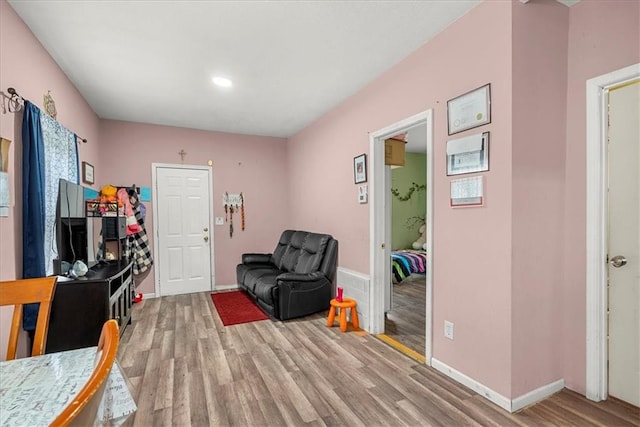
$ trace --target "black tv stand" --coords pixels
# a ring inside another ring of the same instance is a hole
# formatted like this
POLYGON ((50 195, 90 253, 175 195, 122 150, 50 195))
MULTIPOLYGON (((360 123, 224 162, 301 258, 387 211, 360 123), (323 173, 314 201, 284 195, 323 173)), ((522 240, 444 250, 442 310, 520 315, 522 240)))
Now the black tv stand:
POLYGON ((117 319, 121 336, 127 325, 131 323, 131 310, 134 285, 133 280, 132 262, 124 260, 115 260, 97 264, 88 271, 86 276, 73 280, 59 278, 52 303, 46 347, 46 353, 50 353, 87 347, 96 346, 98 342, 103 323, 110 319, 117 319))

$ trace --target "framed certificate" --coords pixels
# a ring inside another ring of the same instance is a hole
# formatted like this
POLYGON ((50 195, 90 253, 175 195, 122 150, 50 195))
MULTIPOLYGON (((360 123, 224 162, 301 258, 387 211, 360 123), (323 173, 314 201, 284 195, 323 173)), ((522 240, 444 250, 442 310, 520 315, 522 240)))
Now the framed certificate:
POLYGON ((471 91, 452 99, 447 102, 448 124, 448 134, 452 135, 462 131, 480 126, 491 122, 490 93, 490 83, 477 89, 471 91))
POLYGON ((475 176, 475 177, 452 180, 450 184, 450 207, 472 207, 483 206, 484 202, 483 176, 475 176))
POLYGON ((453 140, 447 141, 446 151, 447 155, 447 176, 485 171, 489 171, 489 132, 485 132, 480 134, 471 135, 453 140))

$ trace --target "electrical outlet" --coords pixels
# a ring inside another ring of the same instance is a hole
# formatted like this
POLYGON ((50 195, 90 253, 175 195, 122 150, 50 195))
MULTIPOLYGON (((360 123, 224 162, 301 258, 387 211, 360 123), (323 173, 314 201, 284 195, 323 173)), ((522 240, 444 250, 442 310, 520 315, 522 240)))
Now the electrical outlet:
POLYGON ((452 322, 444 320, 444 336, 452 340, 454 339, 454 325, 452 322))
POLYGON ((215 220, 215 225, 224 225, 224 218, 222 217, 216 217, 215 220))

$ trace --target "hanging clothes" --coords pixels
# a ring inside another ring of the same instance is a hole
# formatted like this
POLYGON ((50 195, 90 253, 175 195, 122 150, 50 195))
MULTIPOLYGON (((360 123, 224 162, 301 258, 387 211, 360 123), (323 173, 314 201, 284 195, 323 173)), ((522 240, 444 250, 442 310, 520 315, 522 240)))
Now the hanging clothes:
POLYGON ((127 236, 124 247, 124 256, 133 261, 133 274, 138 275, 146 271, 152 266, 153 262, 145 227, 137 192, 134 190, 128 190, 129 200, 132 207, 137 223, 140 227, 140 231, 136 233, 127 236))
POLYGON ((120 188, 117 192, 117 196, 118 200, 122 203, 126 220, 126 234, 129 235, 134 234, 140 232, 141 228, 134 214, 132 206, 130 202, 129 194, 125 188, 120 188))

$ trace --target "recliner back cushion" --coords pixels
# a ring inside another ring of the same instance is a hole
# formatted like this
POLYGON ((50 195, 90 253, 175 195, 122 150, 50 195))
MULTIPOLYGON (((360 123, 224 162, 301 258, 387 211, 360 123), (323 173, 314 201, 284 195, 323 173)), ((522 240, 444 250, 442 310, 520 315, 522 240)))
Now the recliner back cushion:
POLYGON ((304 274, 319 271, 328 243, 332 238, 330 235, 313 233, 302 231, 286 230, 281 235, 280 240, 273 253, 272 258, 272 263, 281 270, 291 272, 304 274))
POLYGON ((338 243, 335 239, 331 238, 327 244, 319 270, 326 276, 329 281, 333 282, 336 274, 336 268, 338 253, 338 243))
POLYGON ((284 269, 282 265, 282 259, 288 246, 291 239, 295 232, 294 230, 285 230, 282 234, 278 243, 272 254, 271 261, 276 267, 280 269, 284 269))
POLYGON ((290 272, 294 272, 299 257, 305 240, 308 233, 301 231, 295 231, 291 237, 289 244, 285 250, 284 254, 282 258, 282 265, 281 269, 290 272))
POLYGON ((328 242, 331 238, 331 236, 325 234, 307 233, 306 237, 300 249, 298 260, 295 266, 294 272, 304 274, 313 272, 319 270, 328 242))

